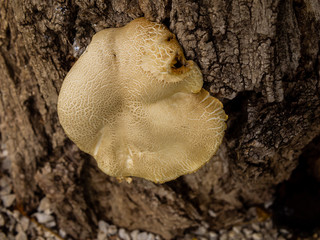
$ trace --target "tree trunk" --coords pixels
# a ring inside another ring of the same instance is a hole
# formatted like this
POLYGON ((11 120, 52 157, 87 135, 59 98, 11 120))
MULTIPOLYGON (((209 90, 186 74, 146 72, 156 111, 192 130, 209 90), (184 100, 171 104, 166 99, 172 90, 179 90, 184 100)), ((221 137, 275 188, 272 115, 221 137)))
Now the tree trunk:
POLYGON ((275 1, 271 0, 252 1, 246 0, 169 0, 153 1, 149 0, 69 1, 36 1, 0 0, 0 126, 1 140, 7 147, 12 164, 11 170, 18 206, 28 212, 34 211, 43 196, 49 197, 60 227, 75 239, 86 239, 95 237, 98 220, 103 219, 129 229, 142 229, 159 234, 168 239, 182 234, 185 229, 196 226, 205 221, 216 229, 244 221, 245 208, 272 201, 276 185, 289 177, 305 147, 320 135, 320 80, 319 53, 320 5, 318 1, 308 0, 275 1), (104 28, 121 26, 140 16, 166 24, 177 37, 185 51, 186 58, 198 62, 204 76, 205 88, 222 101, 229 118, 224 142, 212 160, 197 172, 162 185, 157 185, 142 179, 134 178, 132 183, 120 182, 104 174, 98 169, 94 159, 80 151, 64 134, 57 117, 57 98, 63 79, 72 65, 85 49, 94 33, 104 28), (217 216, 208 215, 209 209, 217 216))

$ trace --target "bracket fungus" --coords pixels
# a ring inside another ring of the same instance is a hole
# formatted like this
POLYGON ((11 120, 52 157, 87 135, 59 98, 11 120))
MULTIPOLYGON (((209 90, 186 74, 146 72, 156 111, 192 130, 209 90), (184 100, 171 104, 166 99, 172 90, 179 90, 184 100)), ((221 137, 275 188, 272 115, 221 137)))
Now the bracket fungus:
POLYGON ((221 143, 226 125, 227 116, 220 101, 210 96, 208 92, 202 88, 203 80, 199 67, 192 61, 185 59, 183 51, 175 37, 164 25, 148 21, 144 18, 139 18, 120 28, 111 28, 100 31, 94 35, 90 44, 68 73, 63 83, 58 100, 58 114, 60 122, 69 138, 82 150, 93 156, 97 161, 99 168, 108 175, 123 178, 133 176, 144 178, 157 183, 161 183, 172 180, 182 175, 194 172, 207 162, 217 150, 221 143))

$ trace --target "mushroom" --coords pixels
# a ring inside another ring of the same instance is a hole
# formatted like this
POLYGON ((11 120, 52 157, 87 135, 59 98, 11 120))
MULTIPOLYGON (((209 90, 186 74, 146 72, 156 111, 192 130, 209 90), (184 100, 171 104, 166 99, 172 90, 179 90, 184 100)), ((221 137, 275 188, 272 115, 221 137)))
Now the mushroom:
POLYGON ((82 56, 78 59, 65 78, 58 98, 58 114, 61 125, 69 138, 82 150, 95 158, 100 169, 106 174, 120 178, 133 176, 147 179, 157 183, 161 183, 172 180, 182 175, 194 172, 206 163, 217 150, 222 141, 226 124, 227 116, 220 101, 210 95, 207 91, 202 88, 203 80, 199 67, 192 61, 185 59, 183 51, 175 37, 164 25, 148 21, 144 18, 139 18, 120 28, 111 28, 103 30, 94 35, 91 42, 82 56))

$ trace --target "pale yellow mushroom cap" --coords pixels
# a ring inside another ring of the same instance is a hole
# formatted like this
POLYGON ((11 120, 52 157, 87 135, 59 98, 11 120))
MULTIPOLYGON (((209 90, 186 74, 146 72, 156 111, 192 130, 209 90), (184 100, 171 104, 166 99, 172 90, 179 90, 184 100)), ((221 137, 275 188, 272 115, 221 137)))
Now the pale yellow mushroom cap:
POLYGON ((202 89, 203 81, 199 67, 192 61, 187 61, 180 46, 175 37, 164 25, 151 22, 143 18, 139 18, 120 28, 111 28, 103 30, 94 35, 92 41, 85 52, 73 66, 63 82, 58 101, 58 112, 60 123, 71 140, 82 150, 93 156, 97 161, 99 168, 109 176, 122 177, 136 176, 160 183, 172 180, 182 175, 195 171, 208 161, 217 150, 223 138, 227 118, 220 101, 210 95, 206 90, 202 89))

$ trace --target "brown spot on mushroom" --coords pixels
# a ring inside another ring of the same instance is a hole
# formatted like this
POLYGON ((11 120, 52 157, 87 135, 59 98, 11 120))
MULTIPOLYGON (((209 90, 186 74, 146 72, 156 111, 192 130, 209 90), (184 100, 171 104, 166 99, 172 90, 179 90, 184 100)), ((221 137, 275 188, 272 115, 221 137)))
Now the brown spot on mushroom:
POLYGON ((182 175, 194 172, 207 162, 217 150, 223 138, 227 117, 223 110, 221 102, 210 96, 206 90, 202 89, 203 81, 199 67, 192 61, 185 59, 183 52, 175 37, 164 25, 151 22, 143 18, 139 18, 120 28, 114 28, 106 29, 95 34, 87 50, 74 65, 64 80, 60 93, 58 103, 58 113, 60 122, 69 138, 75 142, 80 149, 92 155, 97 161, 98 165, 106 174, 120 178, 134 176, 143 178, 160 183, 172 180, 182 175))

